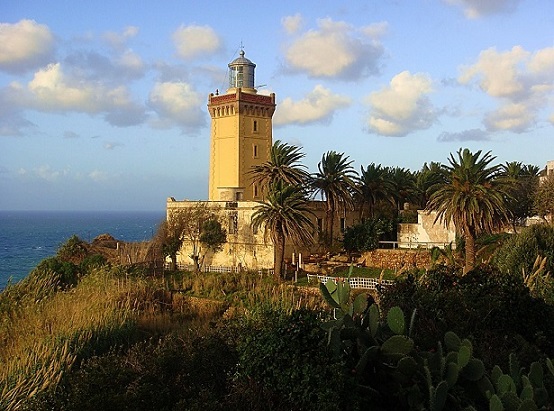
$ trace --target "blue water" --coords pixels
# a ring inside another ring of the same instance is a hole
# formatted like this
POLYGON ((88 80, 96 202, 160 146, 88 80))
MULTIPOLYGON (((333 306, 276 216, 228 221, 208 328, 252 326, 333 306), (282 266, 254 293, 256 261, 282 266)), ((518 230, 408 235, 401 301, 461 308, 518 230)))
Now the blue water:
POLYGON ((143 241, 151 239, 158 227, 165 217, 165 212, 111 212, 11 211, 0 211, 0 291, 6 286, 10 278, 13 283, 23 278, 43 259, 55 255, 58 248, 62 244, 74 234, 83 240, 89 242, 101 234, 108 233, 118 240, 127 241, 143 241))

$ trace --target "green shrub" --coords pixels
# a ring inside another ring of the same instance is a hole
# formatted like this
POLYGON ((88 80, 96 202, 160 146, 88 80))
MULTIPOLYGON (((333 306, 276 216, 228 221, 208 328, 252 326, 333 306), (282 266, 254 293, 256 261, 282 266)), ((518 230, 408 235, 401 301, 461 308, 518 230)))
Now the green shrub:
POLYGON ((94 255, 89 255, 83 259, 79 266, 80 271, 84 275, 90 272, 92 269, 101 267, 107 264, 107 260, 103 255, 99 254, 92 254, 94 255))
POLYGON ((346 228, 343 237, 343 247, 348 252, 356 252, 371 251, 379 247, 379 241, 385 239, 386 236, 392 233, 396 234, 396 220, 392 219, 379 218, 375 219, 367 220, 362 223, 346 228))
POLYGON ((381 289, 380 296, 381 305, 385 310, 394 306, 399 306, 408 313, 417 308, 417 325, 415 338, 421 346, 427 349, 436 348, 436 341, 440 341, 445 332, 452 331, 461 336, 471 336, 477 353, 489 367, 498 364, 504 367, 511 351, 517 352, 525 366, 538 358, 543 354, 554 356, 554 329, 544 325, 554 323, 554 308, 540 299, 533 298, 520 277, 503 274, 492 268, 478 268, 463 276, 460 272, 450 267, 440 266, 416 281, 413 276, 404 281, 399 281, 393 286, 381 289))
POLYGON ((329 410, 337 410, 348 409, 357 401, 355 393, 351 392, 353 380, 341 372, 342 364, 333 359, 326 346, 325 333, 317 316, 313 311, 299 310, 289 315, 279 312, 265 312, 254 326, 250 325, 248 330, 239 341, 237 349, 239 354, 239 367, 235 382, 242 390, 241 395, 263 397, 264 409, 329 410))
POLYGON ((227 392, 228 375, 232 374, 236 360, 235 355, 226 343, 214 333, 206 335, 198 336, 185 340, 171 335, 138 343, 126 350, 122 350, 115 347, 105 354, 88 359, 68 374, 56 392, 51 392, 39 397, 28 404, 28 409, 37 410, 116 410, 120 411, 133 410, 155 411, 172 410, 216 410, 222 402, 227 392))
POLYGON ((524 228, 520 233, 512 235, 497 251, 492 263, 496 265, 501 272, 514 275, 520 275, 524 272, 528 274, 532 272, 533 268, 537 256, 546 257, 546 261, 545 272, 549 272, 554 276, 554 227, 546 224, 538 224, 524 228))

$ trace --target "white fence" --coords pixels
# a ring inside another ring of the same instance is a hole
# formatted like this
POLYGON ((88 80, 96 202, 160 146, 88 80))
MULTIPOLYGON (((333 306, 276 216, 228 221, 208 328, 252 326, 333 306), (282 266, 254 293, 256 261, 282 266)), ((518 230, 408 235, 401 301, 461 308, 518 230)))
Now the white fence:
MULTIPOLYGON (((232 266, 213 266, 203 266, 201 269, 202 272, 223 273, 237 273, 243 271, 256 271, 244 267, 232 266)), ((194 271, 196 266, 190 264, 177 263, 177 270, 194 271)), ((257 272, 260 275, 266 274, 269 275, 274 275, 274 269, 258 269, 257 272)), ((165 269, 171 269, 171 263, 166 261, 165 265, 165 269)))
MULTIPOLYGON (((376 290, 378 284, 385 285, 391 285, 395 282, 391 280, 381 280, 374 278, 354 277, 349 278, 349 283, 351 288, 366 289, 376 290)), ((323 275, 307 274, 308 282, 317 281, 325 284, 329 280, 333 280, 336 284, 339 280, 346 280, 346 278, 342 277, 327 276, 323 275)))

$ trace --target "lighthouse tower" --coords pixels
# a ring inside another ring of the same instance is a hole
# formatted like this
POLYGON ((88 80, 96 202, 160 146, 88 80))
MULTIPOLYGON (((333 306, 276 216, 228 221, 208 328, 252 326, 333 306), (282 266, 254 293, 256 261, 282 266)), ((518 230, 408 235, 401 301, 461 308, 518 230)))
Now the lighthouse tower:
POLYGON ((210 167, 209 172, 209 201, 253 201, 261 199, 261 188, 253 184, 249 172, 253 166, 261 164, 269 159, 269 155, 272 142, 272 117, 275 110, 275 94, 267 95, 258 95, 254 83, 256 65, 244 56, 244 50, 240 50, 240 56, 228 64, 229 70, 229 87, 225 94, 209 94, 208 107, 211 119, 210 167))

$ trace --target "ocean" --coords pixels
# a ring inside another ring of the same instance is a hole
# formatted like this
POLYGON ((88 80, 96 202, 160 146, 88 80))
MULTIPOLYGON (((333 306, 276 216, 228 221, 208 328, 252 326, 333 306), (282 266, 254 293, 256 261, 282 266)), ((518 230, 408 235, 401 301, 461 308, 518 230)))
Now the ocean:
POLYGON ((89 242, 101 234, 108 233, 118 240, 127 241, 145 241, 151 239, 155 233, 159 225, 165 219, 165 211, 154 211, 150 212, 136 211, 129 212, 63 211, 0 211, 0 290, 4 289, 10 280, 14 282, 21 280, 43 259, 55 255, 58 247, 73 235, 77 235, 81 239, 89 242))

